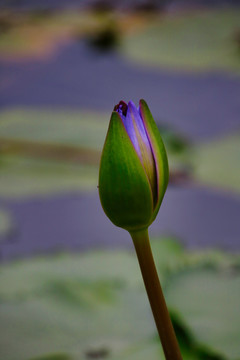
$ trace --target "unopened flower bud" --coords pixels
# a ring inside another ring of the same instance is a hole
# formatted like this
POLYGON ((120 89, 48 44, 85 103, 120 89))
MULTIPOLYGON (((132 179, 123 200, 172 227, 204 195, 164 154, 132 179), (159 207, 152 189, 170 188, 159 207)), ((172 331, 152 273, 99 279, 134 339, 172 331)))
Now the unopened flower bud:
POLYGON ((147 105, 144 100, 140 100, 138 110, 132 101, 127 104, 121 100, 114 108, 111 118, 102 154, 99 175, 99 191, 101 203, 106 214, 114 224, 131 232, 140 230, 148 227, 153 221, 157 214, 167 187, 169 174, 167 157, 165 148, 158 129, 147 105))

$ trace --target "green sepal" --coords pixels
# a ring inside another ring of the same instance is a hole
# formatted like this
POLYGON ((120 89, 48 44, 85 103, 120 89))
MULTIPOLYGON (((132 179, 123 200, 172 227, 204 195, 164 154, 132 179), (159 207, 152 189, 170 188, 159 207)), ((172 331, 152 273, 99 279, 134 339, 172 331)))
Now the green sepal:
POLYGON ((135 149, 127 133, 121 118, 117 112, 113 112, 111 118, 102 154, 100 166, 99 179, 99 193, 102 206, 106 214, 115 225, 123 228, 129 231, 142 229, 147 227, 151 221, 153 210, 153 201, 151 189, 147 176, 135 149))
POLYGON ((151 221, 152 223, 156 217, 163 199, 165 192, 167 188, 169 177, 169 171, 168 160, 166 150, 164 144, 157 126, 154 120, 146 102, 142 98, 139 103, 140 107, 141 116, 148 134, 149 139, 152 149, 155 162, 157 177, 157 200, 155 204, 154 210, 151 221))

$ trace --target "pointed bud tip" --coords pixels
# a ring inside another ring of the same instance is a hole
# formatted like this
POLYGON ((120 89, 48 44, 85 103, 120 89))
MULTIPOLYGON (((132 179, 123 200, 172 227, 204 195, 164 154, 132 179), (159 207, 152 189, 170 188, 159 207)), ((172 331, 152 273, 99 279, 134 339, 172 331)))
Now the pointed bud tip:
POLYGON ((128 106, 122 99, 118 104, 114 106, 114 110, 112 111, 115 111, 119 113, 124 116, 128 115, 127 114, 128 106))

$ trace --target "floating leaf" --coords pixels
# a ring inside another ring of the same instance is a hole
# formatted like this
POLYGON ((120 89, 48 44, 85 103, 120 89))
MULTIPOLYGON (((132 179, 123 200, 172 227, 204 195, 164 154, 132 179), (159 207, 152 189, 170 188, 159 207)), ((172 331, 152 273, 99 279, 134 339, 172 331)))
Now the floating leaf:
POLYGON ((233 135, 229 135, 223 138, 217 139, 217 140, 200 144, 196 147, 194 160, 195 170, 194 175, 197 180, 212 186, 225 188, 227 190, 233 190, 239 193, 240 191, 240 168, 239 164, 240 154, 240 134, 236 133, 233 135))
POLYGON ((239 64, 238 45, 236 40, 237 30, 239 26, 239 10, 235 9, 223 10, 217 10, 209 12, 194 12, 179 16, 167 16, 156 19, 139 31, 125 37, 121 53, 135 61, 145 64, 177 69, 196 70, 222 69, 239 72, 240 68, 239 64))
MULTIPOLYGON (((0 271, 1 288, 0 293, 0 357, 6 360, 22 360, 59 355, 69 356, 71 360, 88 359, 95 355, 105 357, 111 360, 142 360, 148 358, 152 360, 164 359, 142 281, 135 254, 127 251, 111 251, 107 250, 90 252, 82 254, 64 254, 9 263, 1 266, 0 271)), ((217 360, 216 354, 224 355, 231 360, 237 360, 236 354, 239 350, 239 316, 238 309, 240 281, 239 270, 240 261, 238 256, 225 255, 219 252, 197 253, 188 253, 174 240, 161 239, 152 242, 154 254, 164 287, 185 360, 217 360)))
POLYGON ((240 348, 239 336, 240 332, 240 310, 239 306, 240 290, 240 273, 239 266, 227 268, 203 267, 189 268, 170 277, 165 290, 168 306, 177 311, 180 318, 192 335, 199 348, 205 348, 214 353, 220 355, 229 360, 239 360, 240 348))

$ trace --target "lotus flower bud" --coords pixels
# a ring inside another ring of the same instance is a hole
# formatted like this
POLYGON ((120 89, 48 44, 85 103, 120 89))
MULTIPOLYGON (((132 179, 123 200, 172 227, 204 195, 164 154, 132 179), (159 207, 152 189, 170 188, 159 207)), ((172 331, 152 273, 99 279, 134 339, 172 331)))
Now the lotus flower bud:
POLYGON ((121 100, 114 108, 111 118, 101 158, 99 177, 99 193, 102 206, 106 214, 114 224, 131 232, 140 230, 148 227, 153 221, 157 214, 167 187, 169 174, 167 157, 165 148, 158 129, 147 105, 144 100, 140 100, 138 110, 132 101, 127 104, 121 100))

